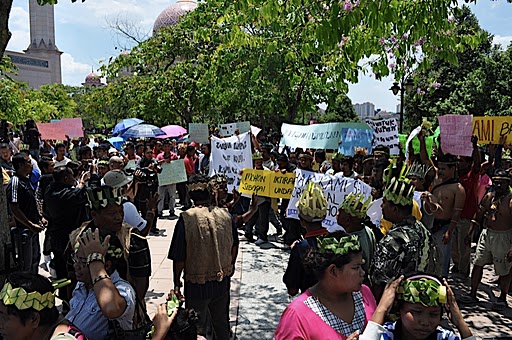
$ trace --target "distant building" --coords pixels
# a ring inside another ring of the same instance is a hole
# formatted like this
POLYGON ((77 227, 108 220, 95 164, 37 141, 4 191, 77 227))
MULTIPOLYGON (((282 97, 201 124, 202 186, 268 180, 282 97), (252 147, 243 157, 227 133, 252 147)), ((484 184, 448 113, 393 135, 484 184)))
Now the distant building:
POLYGON ((375 107, 374 103, 366 102, 361 104, 357 103, 353 105, 356 113, 361 119, 366 118, 371 118, 375 116, 375 107))
POLYGON ((101 77, 93 72, 90 73, 90 74, 86 76, 85 81, 82 85, 87 87, 96 88, 105 87, 103 86, 107 85, 101 82, 101 77))
POLYGON ((9 56, 14 64, 18 67, 17 71, 18 75, 12 75, 13 78, 22 82, 26 82, 32 88, 38 88, 44 85, 49 84, 62 83, 61 72, 61 53, 55 43, 54 5, 46 5, 42 6, 38 5, 37 0, 29 0, 30 41, 29 46, 23 52, 5 51, 5 55, 9 56))

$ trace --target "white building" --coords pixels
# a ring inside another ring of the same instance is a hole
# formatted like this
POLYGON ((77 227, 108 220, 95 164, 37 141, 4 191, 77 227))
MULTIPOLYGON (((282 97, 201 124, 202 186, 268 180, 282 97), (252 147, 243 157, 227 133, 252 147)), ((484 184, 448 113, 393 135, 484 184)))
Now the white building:
POLYGON ((375 113, 375 107, 374 103, 366 102, 361 104, 357 103, 353 105, 356 113, 360 118, 368 118, 374 117, 375 113))
POLYGON ((32 88, 38 88, 43 85, 48 84, 61 83, 61 56, 62 52, 56 47, 55 40, 54 5, 48 5, 41 6, 37 4, 37 0, 29 0, 30 40, 29 46, 23 52, 5 51, 5 54, 10 57, 13 63, 18 67, 17 71, 18 75, 12 75, 13 78, 26 83, 32 88))

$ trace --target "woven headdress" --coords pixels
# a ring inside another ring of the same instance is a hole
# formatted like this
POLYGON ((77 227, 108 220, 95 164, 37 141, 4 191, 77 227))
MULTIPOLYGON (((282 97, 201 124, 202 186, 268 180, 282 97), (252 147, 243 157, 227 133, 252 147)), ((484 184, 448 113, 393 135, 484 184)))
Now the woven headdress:
POLYGON ((422 276, 416 276, 403 280, 397 288, 397 299, 412 303, 420 303, 426 307, 439 306, 439 305, 447 302, 447 292, 446 287, 433 277, 420 275, 422 276))
POLYGON ((346 196, 340 207, 342 209, 347 213, 354 217, 363 218, 366 216, 368 210, 372 204, 372 198, 370 197, 366 198, 362 193, 351 193, 346 196))
POLYGON ((427 165, 418 163, 419 162, 414 162, 411 167, 407 175, 408 176, 413 176, 424 180, 427 173, 430 169, 427 165))
POLYGON ((384 191, 383 196, 386 200, 390 201, 396 204, 405 206, 413 204, 414 191, 415 187, 403 180, 392 178, 391 181, 384 191))
POLYGON ((339 161, 341 162, 345 156, 341 153, 335 152, 332 157, 332 160, 339 161))
POLYGON ((329 252, 333 253, 337 255, 343 255, 347 254, 350 250, 355 251, 361 250, 361 246, 358 237, 355 235, 350 235, 339 238, 326 236, 327 237, 318 237, 317 240, 318 248, 318 252, 322 254, 329 252))
POLYGON ((89 207, 94 210, 98 210, 100 208, 104 208, 111 203, 121 205, 123 199, 122 188, 115 188, 107 186, 98 186, 96 187, 87 187, 86 191, 88 202, 89 207))
POLYGON ((261 153, 260 152, 256 152, 252 154, 252 160, 264 159, 263 158, 263 157, 261 153))
POLYGON ((304 190, 299 200, 297 205, 300 217, 309 222, 319 222, 326 218, 327 212, 327 207, 328 205, 327 200, 324 195, 323 190, 319 184, 310 181, 307 186, 307 190, 304 190))

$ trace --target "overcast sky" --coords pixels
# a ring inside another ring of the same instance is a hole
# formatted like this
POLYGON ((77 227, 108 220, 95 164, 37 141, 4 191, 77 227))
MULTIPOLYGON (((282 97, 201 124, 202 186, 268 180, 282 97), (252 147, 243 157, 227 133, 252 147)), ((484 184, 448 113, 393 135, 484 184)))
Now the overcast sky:
MULTIPOLYGON (((62 56, 62 71, 63 83, 71 85, 80 85, 92 69, 97 69, 102 61, 119 54, 120 50, 115 48, 118 41, 113 32, 109 27, 109 22, 114 22, 117 18, 126 19, 139 27, 147 33, 151 32, 153 24, 160 12, 176 1, 172 0, 86 0, 83 4, 80 0, 72 4, 70 0, 60 0, 55 9, 56 33, 56 44, 60 50, 64 52, 62 56)), ((512 15, 512 4, 508 4, 506 0, 478 0, 478 4, 470 6, 476 14, 481 26, 495 36, 495 42, 507 46, 512 39, 512 26, 510 22, 512 15)), ((373 102, 377 108, 394 112, 399 99, 388 90, 392 84, 392 77, 379 82, 368 76, 361 76, 358 84, 350 86, 349 96, 354 103, 373 102)), ((29 46, 29 27, 28 0, 14 0, 9 24, 12 36, 8 46, 8 50, 21 51, 29 46)))

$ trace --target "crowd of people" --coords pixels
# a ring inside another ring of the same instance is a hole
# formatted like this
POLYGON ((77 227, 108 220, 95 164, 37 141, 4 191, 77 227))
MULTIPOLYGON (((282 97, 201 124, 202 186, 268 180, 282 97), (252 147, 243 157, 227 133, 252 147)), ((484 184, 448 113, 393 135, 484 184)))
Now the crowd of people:
POLYGON ((4 188, 7 198, 16 271, 8 276, 0 293, 0 321, 0 335, 8 339, 59 339, 144 339, 153 324, 152 339, 195 339, 202 336, 223 339, 231 338, 229 323, 230 285, 239 248, 239 231, 246 241, 262 247, 270 241, 281 242, 291 255, 282 280, 289 294, 296 297, 284 312, 275 334, 276 339, 459 339, 453 332, 439 326, 444 310, 463 339, 473 338, 446 279, 464 280, 471 277, 471 288, 458 299, 464 303, 478 303, 477 291, 485 265, 493 264, 502 293, 491 307, 500 312, 506 308, 511 279, 512 257, 512 202, 510 164, 506 145, 494 145, 484 150, 473 137, 473 157, 458 157, 443 153, 441 149, 427 150, 424 130, 419 134, 420 152, 393 156, 385 146, 378 146, 371 152, 343 155, 333 151, 279 147, 277 137, 263 133, 251 137, 253 167, 258 170, 288 173, 307 171, 364 182, 371 188, 371 197, 357 192, 348 194, 338 208, 337 221, 340 230, 330 233, 321 224, 327 214, 326 205, 318 205, 318 200, 325 200, 321 186, 312 183, 303 192, 298 206, 299 220, 286 216, 289 200, 261 196, 243 197, 235 190, 227 192, 227 178, 222 174, 209 175, 211 146, 166 139, 127 140, 119 151, 105 140, 72 139, 62 142, 42 141, 34 126, 25 137, 12 137, 0 145, 0 154, 4 188), (177 219, 168 255, 173 265, 173 295, 185 303, 186 309, 160 307, 152 322, 145 311, 145 298, 151 274, 151 251, 146 236, 160 234, 156 224, 158 218, 177 219), (187 182, 159 185, 158 177, 162 164, 184 159, 187 182), (57 283, 69 279, 69 286, 57 288, 39 274, 41 261, 57 283), (374 204, 381 204, 382 217, 376 225, 367 212, 374 204), (474 264, 471 272, 471 242, 477 242, 474 264), (60 312, 56 309, 55 296, 63 302, 60 312), (40 246, 39 234, 44 231, 45 242, 40 246), (313 191, 320 192, 320 196, 310 200, 313 191), (270 235, 270 223, 275 227, 276 234, 270 235))

